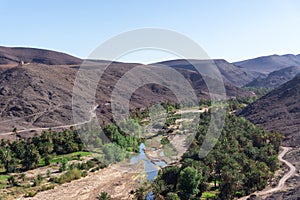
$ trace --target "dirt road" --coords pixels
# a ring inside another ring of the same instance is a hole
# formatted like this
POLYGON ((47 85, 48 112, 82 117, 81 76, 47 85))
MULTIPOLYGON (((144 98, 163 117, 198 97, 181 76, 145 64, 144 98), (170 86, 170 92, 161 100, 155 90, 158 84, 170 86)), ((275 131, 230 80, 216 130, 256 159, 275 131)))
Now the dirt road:
MULTIPOLYGON (((98 105, 97 105, 95 106, 94 106, 92 110, 88 111, 91 113, 90 119, 86 121, 74 124, 65 125, 53 127, 36 128, 32 128, 20 130, 17 131, 17 133, 28 132, 34 131, 38 131, 49 130, 50 128, 53 129, 59 129, 68 128, 72 126, 78 126, 91 122, 92 119, 96 116, 95 111, 97 109, 98 105)), ((16 133, 12 132, 7 132, 5 133, 0 133, 0 136, 7 135, 12 135, 16 133)))
MULTIPOLYGON (((256 192, 250 195, 252 195, 261 196, 276 192, 277 191, 279 191, 283 189, 285 185, 285 182, 291 177, 295 174, 296 170, 295 166, 294 166, 289 162, 288 161, 283 159, 284 155, 293 148, 287 147, 281 147, 283 150, 278 156, 279 161, 284 163, 288 166, 290 170, 281 178, 278 184, 275 188, 273 188, 266 190, 256 192)), ((245 200, 251 196, 249 195, 244 197, 243 197, 238 200, 245 200)))

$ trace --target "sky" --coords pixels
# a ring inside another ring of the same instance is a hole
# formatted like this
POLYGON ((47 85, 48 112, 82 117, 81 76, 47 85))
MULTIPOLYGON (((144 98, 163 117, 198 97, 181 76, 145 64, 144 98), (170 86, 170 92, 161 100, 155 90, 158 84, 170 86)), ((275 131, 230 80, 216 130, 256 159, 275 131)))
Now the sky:
MULTIPOLYGON (((172 30, 185 35, 199 44, 211 58, 222 58, 232 62, 265 55, 280 54, 300 54, 300 1, 296 0, 223 0, 189 0, 185 1, 175 0, 167 0, 163 1, 155 0, 118 0, 100 1, 102 0, 70 1, 54 0, 48 1, 28 0, 24 1, 12 0, 0 0, 0 18, 1 22, 0 39, 0 46, 20 46, 42 48, 59 51, 83 58, 88 58, 91 52, 105 41, 121 33, 141 28, 158 28, 172 30)), ((144 51, 123 57, 119 60, 131 62, 153 62, 175 58, 176 56, 166 53, 150 51, 144 51)))

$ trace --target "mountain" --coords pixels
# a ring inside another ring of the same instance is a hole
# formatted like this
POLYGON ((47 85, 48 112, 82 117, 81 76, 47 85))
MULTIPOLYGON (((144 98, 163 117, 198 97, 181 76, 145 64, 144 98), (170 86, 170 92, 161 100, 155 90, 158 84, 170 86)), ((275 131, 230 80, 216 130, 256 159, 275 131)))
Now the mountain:
POLYGON ((19 64, 23 61, 25 64, 28 63, 37 63, 51 65, 66 65, 79 64, 83 61, 82 60, 73 56, 64 53, 48 50, 32 48, 16 47, 0 47, 0 64, 19 64))
POLYGON ((280 88, 275 89, 252 104, 246 107, 240 114, 255 124, 259 125, 265 128, 270 131, 277 130, 285 135, 285 143, 290 146, 299 147, 300 142, 300 101, 299 103, 300 95, 300 76, 296 76, 295 78, 279 87, 280 88))
MULTIPOLYGON (((74 83, 80 65, 69 64, 65 64, 70 56, 66 56, 64 61, 61 56, 59 60, 51 61, 52 57, 44 59, 52 63, 59 63, 56 65, 45 64, 40 59, 38 63, 31 62, 25 65, 11 64, 0 65, 0 133, 9 132, 16 126, 19 130, 40 127, 52 127, 71 124, 73 123, 72 103, 72 99, 74 83)), ((110 104, 112 93, 118 81, 130 70, 137 66, 147 69, 145 73, 135 75, 140 79, 151 76, 151 70, 159 67, 150 65, 144 65, 133 63, 112 62, 101 77, 97 85, 96 98, 96 103, 99 105, 96 112, 100 121, 110 121, 112 118, 110 104)), ((147 84, 137 89, 132 95, 130 101, 131 108, 139 107, 143 108, 149 106, 153 103, 167 101, 176 102, 177 100, 173 92, 167 88, 163 86, 155 84, 147 84)), ((199 98, 209 98, 209 93, 202 76, 194 71, 180 68, 175 69, 184 76, 194 89, 199 98)), ((251 96, 251 93, 225 82, 226 93, 228 97, 243 96, 251 96)), ((107 65, 109 61, 89 61, 87 65, 83 64, 83 67, 96 67, 103 68, 107 65)), ((27 55, 30 57, 21 57, 25 62, 32 61, 32 54, 24 53, 19 53, 19 55, 27 55)), ((63 54, 54 52, 52 55, 65 55, 63 54)), ((121 86, 127 87, 125 84, 121 86)))
POLYGON ((248 70, 258 72, 265 74, 268 74, 274 71, 282 69, 287 67, 294 66, 300 66, 300 55, 287 54, 285 55, 275 55, 265 56, 247 60, 236 62, 234 64, 248 70))
POLYGON ((263 78, 264 77, 259 77, 250 82, 251 83, 246 84, 246 87, 254 87, 258 88, 259 87, 274 88, 278 87, 283 84, 292 79, 298 74, 300 73, 300 66, 292 66, 290 67, 284 68, 270 73, 267 77, 263 78))
MULTIPOLYGON (((208 67, 214 63, 217 67, 222 75, 223 79, 224 82, 229 83, 238 87, 240 87, 250 82, 261 74, 259 73, 248 71, 247 69, 243 69, 234 65, 234 64, 229 63, 225 60, 221 59, 209 60, 197 60, 191 59, 187 60, 179 59, 178 60, 174 60, 155 63, 151 64, 154 65, 164 65, 175 68, 179 68, 186 69, 194 71, 196 71, 195 67, 194 66, 202 68, 208 67)), ((208 74, 203 74, 206 75, 208 74)))

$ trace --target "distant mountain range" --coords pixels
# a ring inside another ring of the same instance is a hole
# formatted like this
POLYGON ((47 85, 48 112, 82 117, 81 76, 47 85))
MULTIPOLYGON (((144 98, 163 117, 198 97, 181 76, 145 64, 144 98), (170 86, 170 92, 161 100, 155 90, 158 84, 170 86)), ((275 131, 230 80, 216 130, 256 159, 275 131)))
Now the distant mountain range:
MULTIPOLYGON (((187 60, 180 59, 178 60, 173 60, 167 61, 151 64, 152 65, 158 65, 158 64, 167 66, 179 69, 184 69, 193 71, 197 71, 196 70, 194 66, 201 68, 205 68, 210 67, 213 63, 218 68, 223 78, 223 81, 230 84, 240 87, 246 84, 254 79, 258 76, 263 74, 261 74, 256 72, 249 71, 245 69, 238 67, 233 64, 229 63, 225 60, 221 59, 209 60, 195 60, 191 59, 187 60)), ((206 75, 208 74, 204 74, 202 75, 206 75)))
MULTIPOLYGON (((13 121, 21 127, 44 127, 71 123, 72 118, 71 106, 72 100, 72 91, 74 82, 78 68, 84 60, 72 56, 67 54, 53 51, 32 48, 6 47, 0 47, 0 117, 1 121, 16 118, 24 119, 19 121, 13 121), (41 113, 37 115, 34 113, 41 113)), ((228 97, 247 96, 252 96, 252 93, 243 89, 244 85, 257 87, 260 86, 269 86, 276 87, 292 78, 299 70, 299 66, 287 67, 283 67, 278 71, 270 73, 267 77, 263 78, 265 70, 254 71, 254 69, 260 69, 267 65, 267 70, 271 71, 280 68, 280 63, 296 63, 299 56, 289 55, 283 56, 271 56, 258 58, 233 64, 221 59, 213 60, 174 60, 161 62, 143 66, 150 70, 157 65, 163 65, 174 68, 188 80, 196 92, 199 98, 209 98, 209 93, 202 77, 208 77, 208 74, 199 74, 193 66, 203 68, 207 67, 213 62, 218 68, 225 84, 225 89, 228 97), (259 60, 262 62, 263 67, 257 67, 259 60), (262 60, 269 60, 268 65, 262 60), (249 63, 254 63, 255 65, 251 67, 249 63), (290 57, 291 61, 287 61, 290 57)), ((111 119, 109 108, 105 105, 110 101, 110 97, 114 87, 118 80, 127 72, 134 67, 142 64, 130 63, 113 62, 101 79, 98 85, 96 100, 99 105, 99 110, 97 110, 106 121, 111 119)), ((131 102, 131 107, 144 107, 149 105, 154 102, 167 101, 177 101, 173 92, 162 86, 154 84, 150 84, 140 88, 132 95, 131 102)), ((94 65, 102 67, 111 61, 88 60, 94 65)), ((10 129, 14 124, 5 124, 6 129, 10 129)), ((242 114, 248 115, 245 109, 242 114)), ((214 81, 214 76, 208 78, 214 81)))
POLYGON ((251 71, 258 72, 262 73, 267 75, 268 74, 274 71, 282 69, 287 67, 294 66, 300 66, 300 55, 287 54, 285 55, 277 55, 265 56, 247 60, 236 62, 234 64, 241 67, 251 71))
MULTIPOLYGON (((72 100, 73 86, 79 67, 83 60, 66 54, 52 51, 27 48, 10 48, 2 47, 0 53, 1 62, 0 69, 0 120, 2 124, 0 128, 0 132, 7 131, 11 131, 12 127, 16 126, 20 129, 34 127, 50 127, 68 124, 72 124, 72 100), (21 61, 25 62, 21 65, 21 61)), ((157 66, 132 63, 113 62, 105 72, 98 84, 96 95, 96 102, 99 106, 96 112, 103 121, 111 121, 111 113, 110 106, 107 106, 111 99, 111 95, 115 85, 126 72, 138 65, 142 66, 150 70, 157 66)), ((154 84, 148 84, 136 90, 131 97, 131 107, 145 107, 152 104, 150 103, 166 101, 176 102, 177 100, 173 92, 163 86, 154 84)), ((194 89, 199 98, 209 98, 209 93, 205 83, 201 75, 195 71, 183 68, 176 68, 176 70, 184 76, 194 89)), ((251 96, 253 94, 226 81, 225 86, 226 93, 228 97, 244 96, 251 96)), ((93 61, 89 60, 89 65, 93 65, 99 67, 103 67, 110 61, 93 61)), ((141 74, 136 77, 148 76, 146 74, 141 74)), ((234 70, 227 71, 234 74, 234 70)), ((232 64, 226 64, 233 68, 232 64)), ((226 72, 222 73, 227 76, 226 72)), ((244 73, 239 71, 237 73, 244 73)))
POLYGON ((296 76, 295 78, 291 80, 274 90, 269 93, 265 96, 255 102, 244 109, 240 114, 255 124, 259 125, 271 131, 277 130, 285 135, 289 146, 299 147, 300 136, 299 131, 300 133, 300 76, 296 76))
POLYGON ((255 79, 249 83, 246 84, 246 87, 253 87, 257 88, 262 87, 270 88, 271 89, 276 88, 288 81, 292 79, 298 74, 300 73, 300 65, 298 66, 293 66, 285 68, 275 71, 271 72, 267 77, 259 77, 255 79))
MULTIPOLYGON (((300 55, 287 54, 281 56, 277 55, 265 56, 247 60, 233 63, 230 63, 222 59, 215 59, 213 62, 219 69, 224 81, 225 82, 238 87, 244 86, 259 87, 265 87, 274 88, 287 81, 292 79, 297 72, 300 65, 300 55)), ((25 64, 32 63, 36 63, 50 65, 80 65, 84 60, 64 53, 48 50, 34 48, 16 47, 0 47, 0 65, 17 65, 24 61, 25 64)), ((150 64, 153 65, 161 64, 176 68, 180 68, 195 71, 194 65, 203 68, 213 61, 198 60, 180 60, 175 60, 167 61, 150 64)), ((102 63, 106 63, 111 61, 106 61, 92 60, 93 62, 102 63)))

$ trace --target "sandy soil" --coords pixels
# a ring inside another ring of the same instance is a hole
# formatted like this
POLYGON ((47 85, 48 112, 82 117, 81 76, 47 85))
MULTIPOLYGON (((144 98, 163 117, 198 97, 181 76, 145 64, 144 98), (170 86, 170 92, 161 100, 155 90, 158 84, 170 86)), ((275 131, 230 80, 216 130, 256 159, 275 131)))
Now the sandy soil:
POLYGON ((93 173, 83 178, 58 186, 51 190, 40 192, 33 198, 20 198, 22 199, 39 200, 43 199, 52 200, 80 200, 95 199, 98 194, 104 191, 111 195, 113 199, 123 200, 132 199, 133 195, 129 193, 136 189, 140 186, 138 182, 141 182, 143 177, 138 173, 127 172, 121 169, 120 170, 118 165, 114 165, 107 168, 103 169, 98 172, 93 173))

